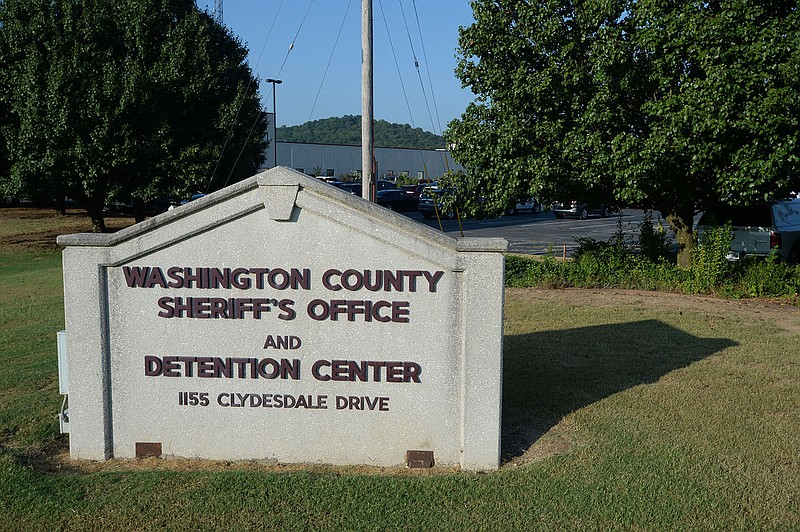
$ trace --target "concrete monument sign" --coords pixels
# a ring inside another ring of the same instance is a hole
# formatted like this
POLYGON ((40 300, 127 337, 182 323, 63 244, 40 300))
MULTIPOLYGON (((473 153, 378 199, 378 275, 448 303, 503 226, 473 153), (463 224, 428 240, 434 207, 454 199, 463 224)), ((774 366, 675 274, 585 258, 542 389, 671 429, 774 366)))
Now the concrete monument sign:
POLYGON ((475 469, 495 469, 499 462, 504 239, 455 239, 287 168, 276 168, 115 234, 62 235, 65 291, 70 453, 75 459, 101 459, 156 455, 218 459, 261 459, 289 462, 389 465, 424 463, 475 469))

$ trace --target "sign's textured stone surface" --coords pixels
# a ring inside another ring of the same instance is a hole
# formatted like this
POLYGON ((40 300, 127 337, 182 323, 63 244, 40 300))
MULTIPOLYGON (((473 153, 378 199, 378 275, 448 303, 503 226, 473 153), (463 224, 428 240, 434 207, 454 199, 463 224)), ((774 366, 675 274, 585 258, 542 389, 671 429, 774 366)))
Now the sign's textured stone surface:
POLYGON ((62 235, 70 386, 70 449, 73 459, 135 458, 138 442, 161 443, 162 455, 219 459, 268 459, 284 462, 390 465, 404 464, 407 450, 433 451, 435 463, 473 469, 495 469, 499 462, 502 336, 503 256, 507 243, 501 239, 454 239, 289 169, 279 167, 112 235, 62 235))

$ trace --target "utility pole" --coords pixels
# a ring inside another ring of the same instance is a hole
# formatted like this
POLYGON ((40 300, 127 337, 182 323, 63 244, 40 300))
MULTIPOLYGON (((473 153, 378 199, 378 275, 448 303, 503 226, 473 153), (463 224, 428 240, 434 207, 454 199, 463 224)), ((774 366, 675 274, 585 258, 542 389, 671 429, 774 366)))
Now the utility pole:
POLYGON ((372 14, 372 0, 362 0, 362 198, 373 201, 372 185, 373 181, 373 154, 374 150, 373 129, 373 116, 374 112, 373 99, 373 37, 372 14))
POLYGON ((270 78, 265 81, 272 84, 273 102, 273 129, 274 133, 272 141, 273 146, 274 160, 273 158, 274 167, 278 167, 277 160, 277 120, 276 97, 276 85, 282 83, 282 80, 274 79, 270 78))

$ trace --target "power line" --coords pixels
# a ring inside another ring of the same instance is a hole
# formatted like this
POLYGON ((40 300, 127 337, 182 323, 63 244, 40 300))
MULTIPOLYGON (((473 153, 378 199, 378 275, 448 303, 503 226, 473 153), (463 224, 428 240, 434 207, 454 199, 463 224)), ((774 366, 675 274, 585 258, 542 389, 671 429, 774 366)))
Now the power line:
POLYGON ((416 70, 419 78, 421 88, 431 123, 434 133, 438 134, 436 126, 434 123, 429 104, 424 84, 419 67, 419 63, 415 53, 413 43, 406 19, 402 4, 402 0, 398 0, 400 7, 403 20, 408 37, 416 70))
MULTIPOLYGON (((378 0, 388 39, 398 75, 399 80, 406 104, 408 111, 410 120, 412 127, 416 127, 414 122, 413 115, 409 102, 406 90, 403 82, 403 78, 396 55, 390 31, 381 0, 378 0)), ((424 157, 421 149, 417 149, 422 161, 425 178, 426 180, 430 181, 424 157)), ((412 55, 413 53, 413 44, 412 46, 412 55)))
POLYGON ((387 36, 396 67, 400 84, 409 114, 412 127, 415 127, 414 123, 413 114, 409 102, 406 90, 403 81, 403 79, 395 51, 390 31, 381 0, 377 0, 379 5, 386 30, 387 36))
MULTIPOLYGON (((436 115, 436 125, 434 125, 434 133, 441 135, 442 134, 441 121, 439 115, 434 89, 434 86, 430 72, 424 41, 415 0, 412 0, 417 27, 422 49, 423 56, 429 83, 431 90, 431 98, 433 101, 434 110, 436 115), (438 132, 436 126, 438 125, 438 132)), ((450 152, 447 148, 447 152, 443 153, 442 157, 448 172, 450 172, 449 161, 447 155, 450 152)), ((428 108, 429 114, 430 112, 430 108, 428 108)), ((432 117, 431 120, 433 122, 432 117)))
POLYGON ((307 9, 299 26, 297 31, 294 36, 287 51, 283 61, 277 73, 276 77, 280 77, 281 72, 285 65, 298 37, 307 18, 311 8, 315 0, 311 0, 307 9))
MULTIPOLYGON (((254 77, 251 74, 248 84, 239 101, 236 114, 228 130, 228 133, 221 149, 214 169, 207 183, 205 192, 208 193, 212 182, 218 170, 227 147, 233 134, 234 129, 245 100, 250 91, 254 77)), ((258 67, 276 22, 284 0, 281 0, 259 54, 253 72, 258 67)), ((224 186, 227 185, 243 151, 261 114, 259 113, 243 143, 242 147, 229 173, 224 186)), ((216 0, 221 4, 222 0, 216 0)))
MULTIPOLYGON (((288 59, 289 55, 293 49, 296 41, 312 7, 314 0, 311 0, 307 9, 285 55, 284 59, 275 77, 279 78, 282 71, 288 59)), ((262 113, 258 113, 249 132, 235 161, 223 186, 227 186, 228 183, 249 139, 253 132, 262 113)), ((277 122, 275 125, 276 136, 277 138, 277 122)), ((273 86, 269 94, 272 94, 273 86)), ((272 142, 276 142, 276 137, 272 142)))
POLYGON ((311 120, 322 89, 330 66, 342 32, 346 20, 352 1, 353 0, 349 0, 336 37, 333 47, 324 72, 310 112, 308 120, 311 120))
MULTIPOLYGON (((442 130, 440 118, 434 90, 434 86, 430 72, 422 30, 416 6, 415 0, 412 0, 417 27, 422 49, 423 56, 429 83, 431 90, 431 97, 433 101, 434 110, 436 115, 437 123, 440 131, 436 134, 441 134, 442 130)), ((434 130, 435 134, 436 130, 434 130)))

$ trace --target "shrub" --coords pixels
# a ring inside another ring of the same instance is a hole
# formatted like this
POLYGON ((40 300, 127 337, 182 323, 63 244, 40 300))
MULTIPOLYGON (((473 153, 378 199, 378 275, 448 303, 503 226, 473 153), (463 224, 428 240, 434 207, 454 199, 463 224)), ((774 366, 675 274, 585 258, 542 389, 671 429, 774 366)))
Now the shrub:
POLYGON ((532 278, 531 271, 533 259, 516 255, 505 255, 505 282, 506 286, 518 287, 534 285, 532 278))
POLYGON ((569 279, 568 270, 571 263, 558 261, 551 253, 542 259, 532 262, 530 270, 531 276, 534 286, 538 286, 546 288, 565 288, 573 286, 568 280, 569 279))
POLYGON ((789 297, 797 297, 800 292, 800 267, 790 265, 767 259, 768 260, 750 260, 743 263, 740 271, 735 280, 735 285, 731 288, 732 295, 739 297, 768 297, 772 296, 789 297))
POLYGON ((588 238, 575 238, 578 244, 574 256, 574 260, 569 270, 572 285, 587 287, 603 287, 624 286, 630 284, 630 274, 636 261, 635 251, 632 243, 627 240, 623 229, 621 216, 617 223, 617 230, 609 241, 603 242, 588 238))
POLYGON ((732 238, 730 224, 720 227, 708 228, 702 235, 692 255, 691 274, 690 282, 687 287, 688 291, 695 293, 712 293, 722 286, 725 278, 731 269, 725 255, 730 248, 732 238))
POLYGON ((589 238, 576 238, 578 244, 573 260, 557 261, 551 251, 543 259, 510 255, 506 257, 506 286, 537 286, 546 288, 597 287, 670 291, 674 292, 715 294, 727 297, 776 297, 791 298, 793 303, 800 303, 800 266, 792 266, 779 262, 776 254, 764 260, 752 260, 730 264, 725 257, 730 245, 730 227, 710 229, 703 234, 694 254, 692 267, 688 269, 679 268, 673 261, 672 243, 663 230, 654 227, 648 215, 640 227, 639 246, 634 245, 633 239, 625 235, 620 221, 616 233, 607 241, 599 241, 589 238))
POLYGON ((654 226, 652 219, 652 212, 648 211, 640 225, 639 232, 639 247, 641 256, 650 262, 657 263, 664 260, 672 254, 673 243, 663 225, 659 222, 658 226, 654 226))

